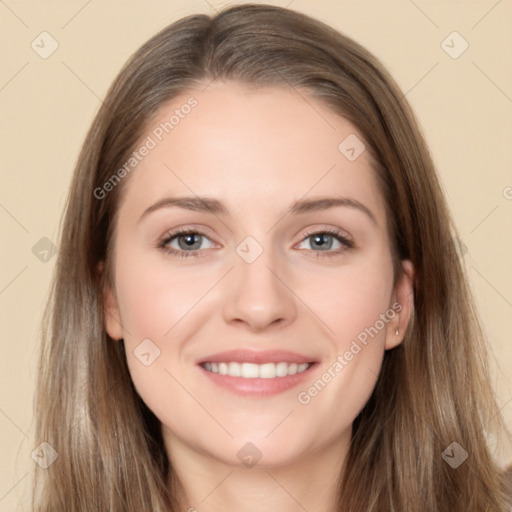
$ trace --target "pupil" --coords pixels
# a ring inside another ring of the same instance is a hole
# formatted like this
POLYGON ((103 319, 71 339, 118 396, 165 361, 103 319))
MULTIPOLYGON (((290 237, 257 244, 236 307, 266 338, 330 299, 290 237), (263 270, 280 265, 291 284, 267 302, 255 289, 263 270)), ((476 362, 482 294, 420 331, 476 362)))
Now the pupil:
POLYGON ((330 237, 330 235, 326 234, 320 234, 314 236, 314 243, 318 245, 322 248, 325 248, 326 245, 329 246, 329 247, 326 248, 330 248, 330 246, 331 245, 327 242, 325 242, 325 237, 330 237))
POLYGON ((185 234, 187 235, 182 235, 182 237, 185 241, 185 248, 190 248, 195 244, 197 243, 197 238, 200 236, 196 234, 185 234))

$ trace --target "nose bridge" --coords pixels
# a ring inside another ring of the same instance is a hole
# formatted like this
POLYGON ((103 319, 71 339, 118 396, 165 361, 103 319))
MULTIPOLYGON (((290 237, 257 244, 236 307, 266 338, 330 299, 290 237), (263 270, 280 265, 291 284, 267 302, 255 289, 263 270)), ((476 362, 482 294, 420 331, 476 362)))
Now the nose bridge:
POLYGON ((225 307, 226 321, 242 321, 248 324, 254 329, 262 329, 268 325, 275 323, 283 323, 292 319, 295 313, 293 295, 284 283, 279 271, 283 267, 280 260, 282 256, 272 248, 271 236, 266 237, 263 243, 258 242, 255 238, 248 236, 236 247, 235 266, 232 273, 229 286, 231 287, 225 307))

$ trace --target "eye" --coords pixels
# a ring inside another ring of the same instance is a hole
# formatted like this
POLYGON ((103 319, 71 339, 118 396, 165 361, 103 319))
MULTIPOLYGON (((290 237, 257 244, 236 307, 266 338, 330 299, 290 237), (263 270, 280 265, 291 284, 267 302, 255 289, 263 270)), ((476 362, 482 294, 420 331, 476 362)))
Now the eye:
POLYGON ((330 257, 339 255, 347 249, 354 247, 353 242, 345 236, 343 235, 341 231, 334 229, 325 229, 323 230, 308 232, 300 245, 308 240, 310 248, 308 249, 318 253, 317 257, 330 257), (333 250, 333 246, 338 245, 338 247, 333 250))
MULTIPOLYGON (((211 247, 204 247, 202 243, 206 240, 213 244, 209 238, 203 233, 195 229, 185 228, 181 228, 166 234, 164 238, 158 243, 158 248, 168 254, 185 258, 191 256, 198 257, 203 249, 213 248, 211 247)), ((353 242, 345 236, 340 230, 332 229, 325 229, 308 232, 300 243, 300 245, 308 241, 310 246, 308 250, 317 253, 317 257, 327 257, 338 256, 348 248, 354 247, 353 242), (338 245, 333 251, 333 246, 338 245)))
POLYGON ((174 255, 184 257, 197 256, 200 250, 205 248, 202 243, 206 240, 211 241, 205 234, 193 229, 179 229, 166 235, 162 241, 158 245, 158 247, 165 252, 174 255))

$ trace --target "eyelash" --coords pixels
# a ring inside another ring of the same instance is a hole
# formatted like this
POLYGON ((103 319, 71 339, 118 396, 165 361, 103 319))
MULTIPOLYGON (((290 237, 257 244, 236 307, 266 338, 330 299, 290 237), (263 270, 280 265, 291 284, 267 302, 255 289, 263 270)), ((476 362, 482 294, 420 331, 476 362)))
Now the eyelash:
MULTIPOLYGON (((166 234, 166 236, 159 242, 157 247, 165 253, 174 256, 185 258, 192 256, 196 257, 201 250, 196 250, 190 251, 178 250, 170 248, 166 245, 177 237, 192 234, 196 234, 208 238, 207 235, 197 230, 186 228, 181 228, 166 234)), ((347 249, 353 248, 354 246, 353 241, 342 235, 341 231, 330 228, 320 230, 313 230, 306 233, 302 239, 301 242, 314 235, 325 234, 333 236, 338 241, 345 246, 343 249, 339 249, 335 251, 315 251, 312 249, 308 250, 318 253, 317 258, 322 257, 333 257, 338 256, 347 249)))

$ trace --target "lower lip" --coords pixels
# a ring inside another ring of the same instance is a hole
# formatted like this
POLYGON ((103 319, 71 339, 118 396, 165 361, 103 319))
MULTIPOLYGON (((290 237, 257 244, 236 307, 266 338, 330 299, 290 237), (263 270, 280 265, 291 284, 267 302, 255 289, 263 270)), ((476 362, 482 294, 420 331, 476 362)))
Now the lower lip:
POLYGON ((236 377, 210 372, 199 365, 200 370, 215 384, 233 393, 241 396, 264 397, 276 395, 294 387, 310 377, 311 373, 318 364, 313 362, 308 369, 298 374, 266 379, 262 378, 248 378, 236 377))

